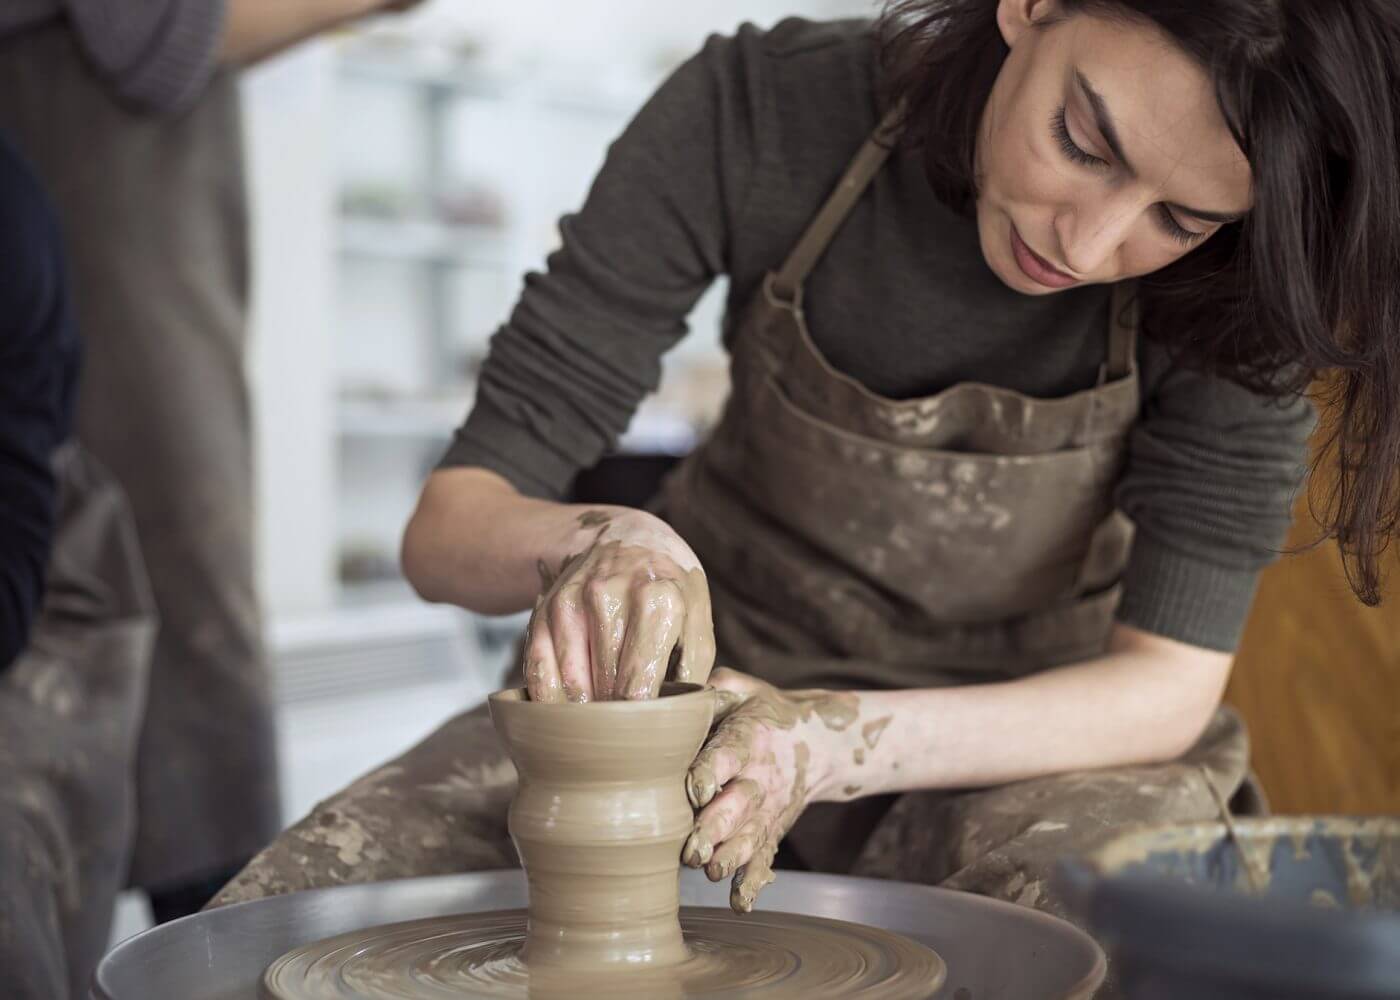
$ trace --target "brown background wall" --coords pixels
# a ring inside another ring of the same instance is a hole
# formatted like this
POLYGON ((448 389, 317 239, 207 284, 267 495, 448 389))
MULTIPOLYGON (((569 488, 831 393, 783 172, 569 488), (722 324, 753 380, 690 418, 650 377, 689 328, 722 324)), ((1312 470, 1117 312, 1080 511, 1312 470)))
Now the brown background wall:
MULTIPOLYGON (((1350 592, 1336 545, 1329 543, 1297 555, 1286 556, 1265 572, 1235 665, 1227 700, 1241 710, 1250 726, 1255 765, 1276 813, 1400 814, 1400 558, 1391 555, 1386 600, 1379 608, 1367 608, 1350 592)), ((1290 546, 1317 535, 1301 504, 1290 546)))

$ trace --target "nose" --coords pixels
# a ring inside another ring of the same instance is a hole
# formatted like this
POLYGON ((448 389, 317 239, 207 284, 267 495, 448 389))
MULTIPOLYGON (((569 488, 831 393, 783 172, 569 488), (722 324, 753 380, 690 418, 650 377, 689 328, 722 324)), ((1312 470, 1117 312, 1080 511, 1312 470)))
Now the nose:
POLYGON ((1110 199, 1097 198, 1086 200, 1069 207, 1058 215, 1055 222, 1055 228, 1065 264, 1075 275, 1083 277, 1109 270, 1133 225, 1133 212, 1125 205, 1110 199))

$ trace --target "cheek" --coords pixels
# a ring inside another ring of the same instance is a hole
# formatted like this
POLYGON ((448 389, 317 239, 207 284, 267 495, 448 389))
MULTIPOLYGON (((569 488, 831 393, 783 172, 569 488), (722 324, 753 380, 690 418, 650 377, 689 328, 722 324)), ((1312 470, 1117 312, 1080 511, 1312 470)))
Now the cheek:
POLYGON ((1050 207, 1067 204, 1085 193, 1086 179, 1078 176, 1071 165, 1065 163, 1041 141, 1029 123, 1019 123, 1015 129, 1001 130, 991 135, 985 164, 986 182, 983 188, 1004 203, 1028 207, 1050 207))

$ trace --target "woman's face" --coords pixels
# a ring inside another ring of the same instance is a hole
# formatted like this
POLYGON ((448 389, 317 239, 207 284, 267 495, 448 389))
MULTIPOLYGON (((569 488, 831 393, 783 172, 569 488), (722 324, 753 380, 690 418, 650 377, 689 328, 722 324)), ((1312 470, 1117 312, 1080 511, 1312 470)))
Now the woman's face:
POLYGON ((982 249, 989 266, 1011 289, 1036 296, 1083 284, 1106 283, 1153 272, 1189 252, 1251 206, 1249 165, 1228 130, 1205 72, 1163 34, 1150 26, 1080 14, 1055 21, 1056 0, 1000 0, 997 20, 1010 50, 982 115, 977 145, 977 218, 982 249))

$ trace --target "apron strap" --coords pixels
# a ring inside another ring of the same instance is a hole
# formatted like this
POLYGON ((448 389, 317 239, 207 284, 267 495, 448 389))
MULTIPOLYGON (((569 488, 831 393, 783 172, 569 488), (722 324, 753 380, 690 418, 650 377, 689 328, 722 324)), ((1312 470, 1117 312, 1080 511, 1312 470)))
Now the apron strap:
POLYGON ((799 302, 803 284, 841 226, 872 180, 884 165, 892 151, 895 131, 904 109, 902 104, 896 104, 886 115, 850 163, 838 184, 791 251, 771 283, 771 294, 790 305, 799 302))
POLYGON ((1114 283, 1111 293, 1107 355, 1100 383, 1122 380, 1132 374, 1135 364, 1136 341, 1139 319, 1139 306, 1136 283, 1130 280, 1114 283))

